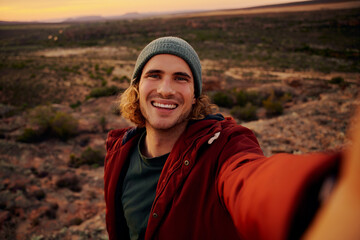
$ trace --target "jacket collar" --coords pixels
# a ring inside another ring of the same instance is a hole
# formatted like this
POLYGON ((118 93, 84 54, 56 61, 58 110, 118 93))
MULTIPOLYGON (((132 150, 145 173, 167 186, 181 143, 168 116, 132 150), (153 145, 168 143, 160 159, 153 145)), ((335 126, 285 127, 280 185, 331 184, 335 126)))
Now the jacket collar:
MULTIPOLYGON (((210 126, 209 125, 213 124, 216 122, 221 121, 225 119, 222 114, 217 114, 213 115, 207 115, 204 119, 196 120, 190 120, 187 129, 185 130, 186 138, 184 138, 189 140, 187 141, 191 141, 191 136, 194 136, 198 134, 201 130, 206 129, 210 126)), ((127 130, 124 136, 122 141, 122 145, 123 145, 136 135, 141 134, 147 129, 143 128, 134 127, 127 130)))
POLYGON ((218 114, 212 115, 207 115, 204 119, 196 120, 190 120, 189 125, 191 125, 198 122, 202 121, 211 120, 221 121, 225 119, 223 115, 219 113, 218 114))
POLYGON ((131 128, 127 131, 126 132, 124 136, 122 141, 122 145, 123 145, 129 141, 130 139, 139 134, 141 135, 145 130, 145 128, 141 128, 135 127, 133 128, 131 128))

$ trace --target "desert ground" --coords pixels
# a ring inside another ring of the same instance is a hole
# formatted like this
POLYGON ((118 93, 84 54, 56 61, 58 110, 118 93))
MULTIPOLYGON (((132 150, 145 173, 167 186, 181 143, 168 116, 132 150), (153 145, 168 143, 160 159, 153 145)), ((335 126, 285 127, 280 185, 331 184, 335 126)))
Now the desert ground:
POLYGON ((266 156, 281 153, 304 154, 321 151, 339 151, 351 145, 346 133, 351 130, 352 116, 360 103, 359 97, 360 79, 360 9, 357 1, 341 4, 313 5, 295 9, 282 8, 244 11, 203 13, 197 15, 175 16, 162 18, 93 23, 0 25, 0 70, 0 239, 27 239, 34 240, 57 239, 107 239, 103 190, 103 165, 106 137, 109 130, 133 125, 122 117, 119 111, 117 100, 122 91, 128 87, 137 54, 148 41, 160 36, 173 35, 185 38, 197 49, 203 65, 203 90, 217 106, 220 113, 232 117, 255 133, 266 156))

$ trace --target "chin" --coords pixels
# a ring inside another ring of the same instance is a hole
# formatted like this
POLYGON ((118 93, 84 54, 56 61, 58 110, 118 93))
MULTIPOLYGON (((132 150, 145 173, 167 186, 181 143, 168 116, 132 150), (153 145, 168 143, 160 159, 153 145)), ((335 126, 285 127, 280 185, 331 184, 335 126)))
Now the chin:
POLYGON ((152 128, 160 130, 166 130, 171 129, 176 126, 175 125, 174 123, 157 123, 153 124, 151 123, 149 124, 152 128))
POLYGON ((153 121, 148 122, 149 126, 151 126, 151 128, 164 131, 169 130, 174 130, 178 127, 181 127, 182 125, 187 123, 187 121, 183 121, 185 120, 179 122, 177 121, 164 121, 158 120, 160 121, 152 122, 153 121))

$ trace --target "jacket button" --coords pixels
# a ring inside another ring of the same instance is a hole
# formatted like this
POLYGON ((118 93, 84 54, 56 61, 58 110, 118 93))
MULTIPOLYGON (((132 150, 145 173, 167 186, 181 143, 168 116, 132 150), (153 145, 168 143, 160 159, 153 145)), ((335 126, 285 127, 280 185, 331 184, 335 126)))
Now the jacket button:
POLYGON ((158 214, 157 213, 153 213, 153 217, 156 218, 158 217, 158 214))
POLYGON ((187 160, 185 160, 184 163, 185 166, 187 166, 191 163, 187 160))

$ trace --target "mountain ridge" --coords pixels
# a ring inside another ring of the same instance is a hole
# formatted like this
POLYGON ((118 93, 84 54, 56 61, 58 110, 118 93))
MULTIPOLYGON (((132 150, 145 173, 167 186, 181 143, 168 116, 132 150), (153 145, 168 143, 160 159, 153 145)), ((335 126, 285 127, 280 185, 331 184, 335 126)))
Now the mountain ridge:
POLYGON ((203 14, 214 13, 223 11, 227 12, 243 10, 245 11, 250 10, 256 10, 276 8, 297 7, 301 6, 305 6, 317 4, 328 4, 341 3, 358 2, 354 0, 314 0, 312 1, 303 1, 287 3, 265 5, 249 7, 241 8, 220 9, 188 10, 171 11, 157 12, 145 12, 141 13, 137 12, 128 12, 123 14, 117 15, 107 16, 95 15, 75 16, 67 18, 61 19, 51 19, 40 21, 0 21, 0 25, 4 25, 11 24, 13 25, 18 24, 41 23, 63 23, 86 22, 106 21, 113 20, 126 20, 148 18, 166 16, 178 16, 192 14, 203 14))

